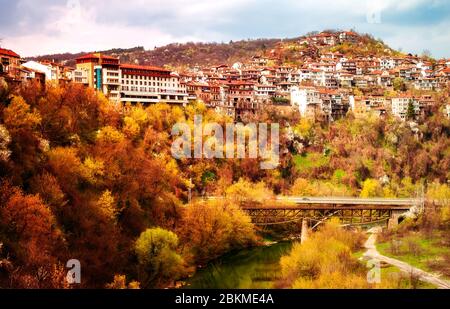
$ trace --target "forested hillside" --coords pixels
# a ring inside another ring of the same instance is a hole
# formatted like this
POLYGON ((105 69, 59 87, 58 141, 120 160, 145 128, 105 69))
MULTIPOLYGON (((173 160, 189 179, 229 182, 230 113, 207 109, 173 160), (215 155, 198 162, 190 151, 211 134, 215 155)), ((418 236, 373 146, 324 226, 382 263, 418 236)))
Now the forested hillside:
MULTIPOLYGON (((181 44, 175 43, 147 50, 142 47, 138 47, 127 49, 116 49, 100 51, 105 54, 119 57, 122 63, 138 63, 144 65, 168 66, 174 68, 180 68, 188 66, 205 66, 226 64, 231 65, 236 62, 249 62, 253 56, 264 56, 272 59, 274 64, 299 64, 298 61, 307 53, 314 57, 316 48, 301 43, 309 36, 317 33, 311 33, 302 37, 285 39, 252 39, 223 43, 200 43, 190 42, 181 44)), ((349 57, 373 55, 377 56, 390 55, 399 55, 400 53, 393 50, 381 41, 366 34, 360 34, 355 43, 340 43, 333 46, 321 46, 317 47, 323 52, 340 52, 349 57)), ((74 66, 76 58, 86 53, 45 55, 33 58, 38 60, 51 59, 74 66)))
POLYGON ((48 85, 44 90, 33 84, 25 84, 14 91, 2 80, 0 89, 0 287, 31 287, 36 288, 65 287, 65 263, 70 259, 80 259, 83 275, 82 287, 166 287, 187 276, 197 267, 231 250, 259 243, 258 229, 238 207, 242 199, 260 203, 268 202, 276 194, 290 194, 310 196, 412 197, 422 188, 447 195, 450 166, 450 122, 439 110, 442 101, 437 104, 437 110, 418 130, 393 118, 381 119, 377 117, 355 118, 351 115, 332 124, 313 123, 299 117, 297 113, 282 115, 270 107, 255 116, 256 122, 276 122, 280 124, 281 162, 275 170, 260 170, 257 159, 191 159, 175 160, 171 154, 171 127, 178 122, 192 123, 194 115, 202 115, 205 122, 216 122, 223 125, 232 120, 220 115, 200 104, 193 104, 183 108, 161 104, 149 106, 128 106, 123 109, 112 104, 101 94, 76 84, 61 87, 48 85), (194 202, 186 206, 190 189, 194 197, 205 195, 227 196, 227 201, 194 202))

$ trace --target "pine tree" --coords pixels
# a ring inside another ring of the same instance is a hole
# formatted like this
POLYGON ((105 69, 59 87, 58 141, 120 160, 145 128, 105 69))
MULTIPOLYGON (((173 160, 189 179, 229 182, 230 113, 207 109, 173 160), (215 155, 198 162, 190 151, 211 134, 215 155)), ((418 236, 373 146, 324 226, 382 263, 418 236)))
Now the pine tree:
POLYGON ((413 102, 412 100, 409 100, 407 112, 407 119, 409 120, 413 120, 415 117, 415 111, 414 107, 413 102))

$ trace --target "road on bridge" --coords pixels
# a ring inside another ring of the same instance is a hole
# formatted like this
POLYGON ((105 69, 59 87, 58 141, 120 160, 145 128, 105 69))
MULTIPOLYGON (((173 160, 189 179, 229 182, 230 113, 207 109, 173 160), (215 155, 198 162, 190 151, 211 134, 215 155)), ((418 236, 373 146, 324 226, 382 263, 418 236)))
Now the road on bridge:
MULTIPOLYGON (((405 206, 405 208, 409 208, 415 205, 419 205, 423 203, 423 199, 401 198, 366 198, 344 197, 312 197, 290 196, 278 196, 272 201, 281 202, 286 202, 296 204, 303 204, 310 205, 314 204, 335 205, 358 205, 399 206, 405 206)), ((226 197, 216 197, 213 196, 209 197, 205 198, 209 200, 222 199, 226 199, 226 197)), ((270 202, 270 199, 269 199, 264 202, 270 202)), ((245 200, 241 201, 245 203, 245 200)))
POLYGON ((284 196, 280 196, 276 198, 276 201, 285 201, 292 202, 296 204, 328 204, 351 205, 379 205, 402 206, 410 206, 419 204, 423 201, 419 199, 397 198, 364 198, 342 197, 306 197, 284 196))

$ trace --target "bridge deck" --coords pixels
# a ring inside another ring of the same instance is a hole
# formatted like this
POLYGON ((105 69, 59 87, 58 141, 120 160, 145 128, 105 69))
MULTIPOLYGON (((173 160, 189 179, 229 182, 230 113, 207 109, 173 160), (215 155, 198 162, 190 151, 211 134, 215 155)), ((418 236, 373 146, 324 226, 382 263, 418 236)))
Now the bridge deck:
POLYGON ((264 209, 311 210, 315 209, 322 210, 345 209, 366 210, 375 209, 404 210, 408 210, 414 205, 418 205, 421 200, 413 199, 395 199, 373 198, 361 199, 363 198, 332 198, 310 197, 277 197, 272 205, 268 205, 267 201, 264 205, 254 204, 243 205, 242 209, 264 209))
MULTIPOLYGON (((284 196, 279 196, 274 199, 264 201, 264 203, 245 201, 246 200, 241 201, 241 208, 246 209, 263 209, 268 210, 273 209, 282 210, 280 209, 293 210, 331 210, 335 209, 376 210, 409 210, 412 206, 419 205, 423 202, 421 199, 401 198, 364 198, 342 197, 306 197, 284 196)), ((224 197, 207 197, 208 200, 227 199, 224 197)))
MULTIPOLYGON (((412 206, 419 205, 424 201, 417 199, 398 199, 376 198, 323 197, 290 197, 280 196, 273 199, 266 200, 262 203, 242 200, 240 207, 252 218, 252 222, 257 225, 268 225, 283 224, 291 222, 298 222, 299 220, 306 219, 315 222, 322 222, 332 217, 338 217, 343 224, 352 225, 359 225, 370 224, 376 222, 386 222, 394 215, 408 211, 412 206)), ((224 197, 209 197, 206 199, 224 199, 224 197)))
POLYGON ((334 204, 351 205, 355 204, 376 205, 409 206, 413 205, 421 201, 419 199, 399 198, 362 198, 340 197, 285 197, 281 196, 276 198, 277 201, 291 201, 297 204, 334 204))

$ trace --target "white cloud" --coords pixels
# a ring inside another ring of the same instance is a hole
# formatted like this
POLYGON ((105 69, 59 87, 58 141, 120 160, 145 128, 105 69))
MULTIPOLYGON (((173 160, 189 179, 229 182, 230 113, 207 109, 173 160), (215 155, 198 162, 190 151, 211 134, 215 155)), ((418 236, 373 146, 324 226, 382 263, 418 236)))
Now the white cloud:
MULTIPOLYGON (((68 0, 64 6, 49 5, 48 10, 48 17, 41 31, 34 33, 31 21, 26 18, 21 21, 22 27, 27 27, 30 31, 24 35, 5 37, 6 44, 26 56, 49 53, 86 51, 107 49, 117 47, 131 47, 144 45, 147 49, 174 42, 203 41, 222 39, 222 34, 209 29, 208 24, 221 22, 225 23, 231 21, 228 12, 243 4, 243 0, 231 0, 220 2, 202 0, 198 1, 181 1, 170 0, 134 1, 132 5, 127 1, 91 1, 90 4, 74 0, 68 0), (173 14, 173 21, 179 23, 186 23, 201 24, 201 36, 194 33, 189 35, 176 35, 165 29, 156 25, 135 25, 132 20, 126 20, 127 14, 132 15, 137 13, 143 14, 147 12, 152 16, 166 12, 173 14), (121 14, 121 18, 100 22, 105 9, 116 14, 121 14)), ((23 0, 18 4, 22 11, 30 8, 31 2, 27 0, 23 0)), ((249 2, 255 0, 245 0, 249 2)))
MULTIPOLYGON (((354 0, 336 0, 332 1, 318 0, 283 0, 279 1, 261 0, 112 0, 69 0, 62 2, 55 0, 41 0, 41 6, 37 8, 35 0, 19 0, 17 6, 21 13, 16 26, 21 30, 0 33, 4 38, 4 44, 25 56, 49 53, 99 50, 117 47, 131 47, 140 45, 149 48, 175 42, 198 41, 226 41, 258 36, 273 36, 273 29, 291 29, 290 35, 300 35, 311 30, 319 30, 332 27, 344 29, 354 27, 359 31, 365 31, 382 38, 394 48, 402 47, 406 51, 419 52, 425 48, 436 50, 435 54, 439 56, 448 51, 450 39, 446 31, 448 24, 414 25, 413 19, 408 26, 395 24, 395 20, 388 23, 383 20, 383 12, 399 14, 419 9, 423 5, 438 7, 447 3, 442 0, 354 0), (374 9, 373 3, 381 13, 382 24, 369 24, 366 19, 367 12, 374 9)), ((288 33, 275 33, 279 37, 285 37, 288 33)))

